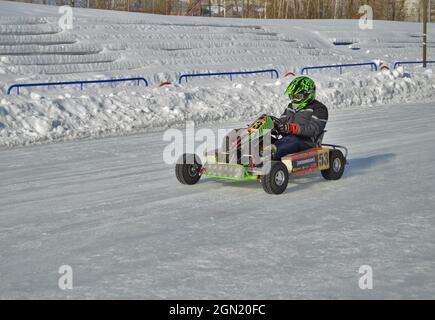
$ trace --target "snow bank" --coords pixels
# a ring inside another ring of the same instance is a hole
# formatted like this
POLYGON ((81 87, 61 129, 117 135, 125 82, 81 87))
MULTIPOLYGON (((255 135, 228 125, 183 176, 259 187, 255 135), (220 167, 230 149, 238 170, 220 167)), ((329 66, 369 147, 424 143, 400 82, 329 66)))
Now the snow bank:
MULTIPOLYGON (((233 82, 226 80, 205 79, 190 81, 187 85, 158 88, 160 82, 175 82, 179 74, 253 70, 276 68, 283 74, 300 70, 302 66, 375 61, 415 60, 421 57, 416 35, 420 32, 420 24, 376 21, 375 28, 369 31, 359 29, 357 20, 260 20, 165 16, 100 10, 74 9, 74 25, 72 30, 61 31, 58 26, 59 14, 58 7, 27 4, 0 0, 0 146, 7 146, 117 134, 122 134, 181 125, 187 120, 199 122, 217 121, 225 119, 249 121, 258 114, 264 112, 279 114, 288 101, 283 93, 289 81, 283 79, 272 81, 266 77, 238 78, 233 82), (19 96, 14 93, 10 96, 5 93, 10 84, 24 83, 121 78, 144 76, 152 85, 148 88, 123 85, 86 85, 82 92, 79 87, 22 89, 19 96)), ((434 82, 432 72, 421 73, 420 69, 405 68, 414 72, 407 74, 402 70, 382 73, 370 73, 356 67, 337 78, 338 70, 325 70, 312 73, 319 87, 319 99, 326 103, 333 112, 337 109, 407 101, 413 102, 433 98, 434 82)), ((435 34, 435 26, 429 26, 430 34, 435 34)), ((429 56, 435 51, 430 45, 429 56)))
MULTIPOLYGON (((133 87, 125 87, 117 89, 100 89, 98 97, 88 93, 76 97, 70 94, 48 95, 32 93, 16 97, 7 97, 0 100, 0 141, 3 146, 25 145, 32 143, 74 139, 107 135, 124 134, 182 125, 188 120, 200 123, 224 120, 248 121, 262 113, 280 114, 288 102, 283 94, 288 82, 283 80, 267 81, 262 80, 250 81, 246 79, 234 82, 217 80, 201 81, 200 87, 197 82, 185 87, 177 86, 150 89, 133 87)), ((325 76, 314 77, 319 89, 318 99, 327 104, 331 114, 343 108, 356 107, 369 107, 382 104, 435 99, 435 78, 430 70, 423 73, 407 74, 400 70, 366 74, 348 75, 335 79, 325 76)))

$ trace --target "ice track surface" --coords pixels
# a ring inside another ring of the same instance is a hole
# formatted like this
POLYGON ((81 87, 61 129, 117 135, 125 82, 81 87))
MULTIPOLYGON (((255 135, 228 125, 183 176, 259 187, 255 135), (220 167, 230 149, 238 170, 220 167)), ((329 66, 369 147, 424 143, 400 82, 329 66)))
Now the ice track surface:
POLYGON ((280 196, 266 195, 258 183, 224 183, 204 179, 196 186, 183 186, 176 181, 173 167, 162 163, 163 141, 161 132, 114 138, 62 143, 4 150, 0 154, 0 298, 180 298, 184 299, 225 298, 431 298, 435 295, 434 181, 435 108, 433 103, 344 110, 334 113, 329 123, 325 142, 344 144, 350 148, 349 164, 343 180, 328 183, 318 174, 293 180, 286 193, 280 196), (58 288, 58 267, 69 264, 73 269, 74 290, 63 291, 58 288), (374 289, 364 291, 358 288, 359 267, 366 264, 374 269, 374 289))

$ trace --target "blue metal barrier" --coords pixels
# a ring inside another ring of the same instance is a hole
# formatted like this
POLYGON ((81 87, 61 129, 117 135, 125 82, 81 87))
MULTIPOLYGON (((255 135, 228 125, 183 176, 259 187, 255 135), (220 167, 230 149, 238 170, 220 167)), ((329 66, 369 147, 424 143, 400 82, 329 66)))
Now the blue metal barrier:
POLYGON ((377 65, 373 62, 368 62, 370 63, 360 63, 350 64, 330 65, 318 66, 306 67, 302 68, 301 72, 302 76, 305 72, 308 76, 308 71, 310 70, 319 69, 338 68, 340 69, 340 74, 342 73, 342 69, 344 68, 351 67, 364 66, 368 65, 371 66, 371 71, 377 71, 378 69, 377 65))
POLYGON ((242 75, 253 74, 270 73, 273 80, 273 76, 276 75, 277 78, 279 78, 279 74, 277 70, 275 69, 269 69, 267 70, 248 71, 236 72, 228 72, 214 73, 194 74, 185 74, 180 76, 179 79, 179 84, 181 84, 183 79, 185 79, 187 84, 188 78, 199 77, 224 76, 229 76, 231 81, 232 81, 233 74, 234 75, 242 75))
POLYGON ((57 82, 38 83, 16 84, 11 85, 7 91, 8 96, 15 87, 17 89, 17 93, 19 96, 19 89, 23 87, 37 87, 51 86, 74 85, 80 85, 82 91, 84 84, 107 83, 123 82, 132 81, 137 81, 138 86, 142 80, 147 88, 149 82, 145 78, 141 77, 137 77, 135 78, 112 79, 104 80, 93 80, 79 81, 57 82))
MULTIPOLYGON (((398 66, 403 65, 420 64, 422 64, 423 66, 424 61, 399 61, 394 63, 394 68, 395 70, 398 66)), ((434 64, 435 62, 435 61, 426 61, 427 64, 434 64)))

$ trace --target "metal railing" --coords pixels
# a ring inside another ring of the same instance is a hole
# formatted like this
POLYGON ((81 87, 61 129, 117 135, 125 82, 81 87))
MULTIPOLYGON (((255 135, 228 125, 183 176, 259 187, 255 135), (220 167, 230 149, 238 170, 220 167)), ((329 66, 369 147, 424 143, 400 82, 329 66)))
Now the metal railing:
POLYGON ((273 76, 276 75, 276 78, 279 78, 279 74, 277 70, 275 69, 270 69, 266 70, 247 71, 235 72, 223 72, 213 73, 191 74, 184 74, 180 76, 178 81, 180 85, 181 83, 184 78, 187 84, 188 78, 201 77, 223 76, 229 76, 231 81, 232 81, 234 75, 240 75, 255 74, 270 73, 273 80, 273 76))
POLYGON ((74 81, 58 82, 36 83, 14 84, 9 87, 7 91, 8 96, 13 91, 11 90, 16 89, 19 96, 19 89, 27 87, 46 87, 52 86, 75 85, 80 85, 81 90, 83 90, 83 85, 88 84, 112 83, 119 82, 137 81, 138 87, 142 80, 147 88, 149 82, 145 78, 141 77, 136 77, 134 78, 111 79, 103 80, 94 80, 74 81))
MULTIPOLYGON (((394 67, 393 68, 395 69, 400 66, 403 65, 421 64, 423 65, 425 61, 398 61, 394 63, 394 67)), ((435 61, 426 61, 427 64, 434 64, 435 62, 435 61)))
POLYGON ((321 69, 338 68, 340 69, 340 74, 342 73, 342 69, 345 68, 351 67, 366 66, 371 66, 371 71, 377 71, 378 69, 377 64, 373 62, 370 62, 366 63, 361 63, 349 64, 329 65, 317 66, 305 67, 301 69, 301 74, 303 75, 304 74, 308 75, 308 71, 311 70, 321 69))

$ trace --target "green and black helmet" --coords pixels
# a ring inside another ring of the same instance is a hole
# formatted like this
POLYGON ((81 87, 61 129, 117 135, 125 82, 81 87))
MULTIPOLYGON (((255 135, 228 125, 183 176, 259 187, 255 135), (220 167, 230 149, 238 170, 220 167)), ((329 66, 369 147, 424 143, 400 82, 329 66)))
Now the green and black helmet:
POLYGON ((311 103, 311 102, 315 100, 316 96, 316 87, 314 82, 310 77, 301 76, 294 79, 287 88, 286 93, 289 97, 293 106, 297 111, 301 110, 311 103))

